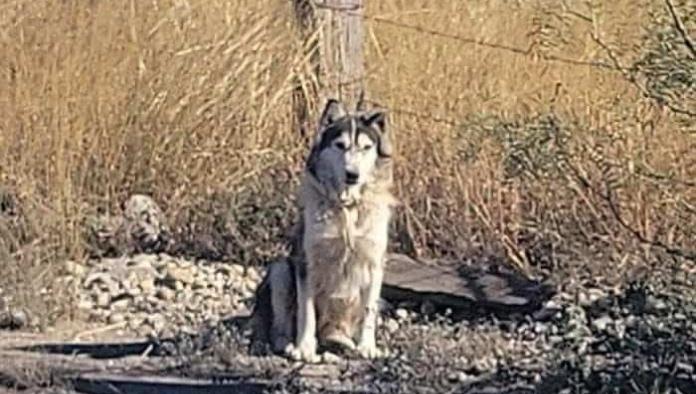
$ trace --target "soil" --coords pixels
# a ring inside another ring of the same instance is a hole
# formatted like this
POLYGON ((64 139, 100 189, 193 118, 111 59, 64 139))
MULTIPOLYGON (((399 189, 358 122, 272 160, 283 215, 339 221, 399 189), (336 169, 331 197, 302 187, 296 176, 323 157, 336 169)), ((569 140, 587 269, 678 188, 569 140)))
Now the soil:
MULTIPOLYGON (((220 281, 219 288, 199 282, 195 291, 236 293, 233 304, 220 306, 221 295, 209 295, 214 302, 199 302, 200 308, 184 323, 178 319, 188 311, 177 298, 152 298, 150 305, 142 291, 132 297, 114 297, 129 302, 101 308, 99 323, 71 323, 40 334, 23 331, 0 331, 0 393, 89 393, 122 392, 134 393, 259 392, 295 393, 299 392, 422 393, 696 393, 696 294, 693 275, 657 275, 646 281, 629 283, 612 289, 585 285, 559 290, 537 310, 530 313, 464 314, 415 302, 384 305, 378 330, 378 344, 388 353, 381 360, 362 360, 350 354, 326 354, 322 364, 310 365, 290 361, 251 344, 245 320, 254 297, 245 281, 258 281, 261 271, 250 273, 236 268, 225 270, 222 279, 217 265, 199 262, 189 264, 166 256, 140 256, 134 260, 164 267, 164 277, 168 266, 191 269, 179 278, 192 284, 202 280, 220 281), (163 326, 154 331, 141 314, 155 312, 165 316, 163 326), (124 318, 111 323, 109 316, 118 312, 124 318), (240 284, 245 290, 228 288, 230 284, 240 284)), ((88 301, 109 287, 84 286, 91 272, 108 272, 96 262, 91 270, 70 273, 88 301)), ((158 286, 178 287, 170 281, 156 281, 153 289, 148 279, 140 277, 148 291, 158 295, 158 286)))

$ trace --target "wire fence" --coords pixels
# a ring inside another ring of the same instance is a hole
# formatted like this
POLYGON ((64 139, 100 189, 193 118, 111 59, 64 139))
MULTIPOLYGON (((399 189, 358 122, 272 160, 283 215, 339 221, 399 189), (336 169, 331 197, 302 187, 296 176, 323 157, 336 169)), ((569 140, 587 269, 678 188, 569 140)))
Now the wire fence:
MULTIPOLYGON (((348 6, 336 6, 317 1, 313 1, 313 6, 319 9, 323 9, 358 17, 366 21, 393 27, 416 33, 456 41, 468 45, 473 45, 503 51, 524 57, 535 57, 539 60, 573 66, 596 68, 612 72, 626 73, 630 70, 618 64, 592 60, 574 59, 557 55, 534 52, 532 44, 528 49, 459 35, 407 23, 379 16, 366 15, 361 7, 356 5, 348 6)), ((399 108, 388 106, 390 112, 406 116, 413 117, 451 126, 459 126, 462 122, 450 118, 429 114, 406 108, 399 108)), ((371 104, 380 105, 377 101, 366 100, 371 104)))
MULTIPOLYGON (((580 67, 588 67, 618 73, 637 88, 644 97, 664 106, 675 113, 685 115, 696 116, 694 112, 677 107, 649 93, 643 85, 637 81, 634 68, 625 67, 617 60, 616 53, 596 36, 592 34, 592 39, 596 42, 609 58, 609 62, 592 60, 574 59, 546 53, 535 52, 533 44, 526 48, 517 47, 459 35, 407 23, 379 16, 366 15, 359 6, 345 7, 338 7, 318 2, 314 2, 315 7, 342 13, 361 18, 366 21, 385 25, 428 36, 457 41, 463 44, 479 46, 501 51, 524 57, 534 57, 538 60, 580 67)), ((673 256, 681 257, 696 262, 696 251, 681 249, 664 243, 658 239, 648 239, 630 225, 624 218, 612 199, 607 199, 613 215, 617 222, 643 244, 652 246, 662 250, 673 256)), ((437 116, 405 108, 388 107, 389 111, 403 115, 444 124, 455 127, 465 123, 450 118, 437 116)), ((671 0, 665 0, 677 30, 681 35, 691 55, 696 56, 695 47, 675 10, 671 0)), ((372 104, 380 105, 377 101, 365 100, 372 104)), ((601 193, 594 191, 599 196, 606 199, 601 193)))

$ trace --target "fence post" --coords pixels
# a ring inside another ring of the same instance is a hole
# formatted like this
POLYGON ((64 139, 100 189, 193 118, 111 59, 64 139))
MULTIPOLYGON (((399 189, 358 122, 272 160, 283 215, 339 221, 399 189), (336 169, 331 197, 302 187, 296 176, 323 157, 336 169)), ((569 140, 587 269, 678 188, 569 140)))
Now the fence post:
POLYGON ((295 17, 300 35, 300 39, 302 43, 302 56, 308 59, 311 72, 309 78, 297 77, 292 94, 293 116, 293 130, 299 131, 301 138, 309 142, 314 132, 307 132, 312 129, 311 116, 312 109, 315 105, 319 94, 319 76, 320 72, 319 51, 319 42, 315 33, 318 26, 315 7, 312 0, 291 0, 293 4, 295 17))
POLYGON ((364 0, 293 0, 296 18, 307 49, 318 86, 298 86, 293 95, 295 123, 303 136, 307 137, 306 132, 311 105, 318 99, 320 105, 330 98, 337 98, 343 101, 347 108, 355 109, 365 92, 363 44, 363 12, 364 0), (315 41, 310 41, 313 37, 317 37, 315 41))
POLYGON ((363 30, 363 0, 323 0, 320 7, 322 33, 320 41, 321 47, 320 49, 323 73, 323 99, 330 97, 336 97, 342 100, 348 108, 355 109, 365 88, 364 83, 363 30))

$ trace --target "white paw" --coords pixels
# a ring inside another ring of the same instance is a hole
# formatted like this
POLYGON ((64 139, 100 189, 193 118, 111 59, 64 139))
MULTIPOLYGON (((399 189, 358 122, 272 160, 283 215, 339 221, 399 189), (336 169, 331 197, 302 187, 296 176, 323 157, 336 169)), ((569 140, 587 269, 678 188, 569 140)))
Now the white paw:
POLYGON ((383 357, 383 352, 379 349, 377 347, 374 342, 368 342, 364 343, 360 342, 357 347, 357 351, 361 357, 369 359, 373 359, 383 357))
POLYGON ((337 364, 341 361, 341 357, 333 353, 329 352, 324 352, 321 356, 322 361, 323 363, 332 364, 337 364))
POLYGON ((329 346, 333 345, 344 349, 351 350, 355 350, 356 348, 355 342, 350 338, 346 336, 339 333, 335 333, 328 336, 324 339, 323 344, 329 346))
POLYGON ((303 361, 309 363, 318 363, 321 361, 321 357, 317 354, 316 349, 316 341, 306 341, 297 346, 290 344, 287 346, 285 351, 288 356, 294 360, 299 361, 303 361))

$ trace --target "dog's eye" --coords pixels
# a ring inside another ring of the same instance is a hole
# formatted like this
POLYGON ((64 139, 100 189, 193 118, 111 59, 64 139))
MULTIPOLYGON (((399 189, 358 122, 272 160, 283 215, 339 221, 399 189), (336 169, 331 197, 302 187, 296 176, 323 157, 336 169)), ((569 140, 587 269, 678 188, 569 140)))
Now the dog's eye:
POLYGON ((346 150, 347 147, 345 143, 341 141, 339 141, 335 143, 335 147, 340 150, 346 150))
POLYGON ((361 148, 362 151, 370 151, 368 150, 372 149, 373 145, 369 144, 367 145, 363 145, 361 148))

